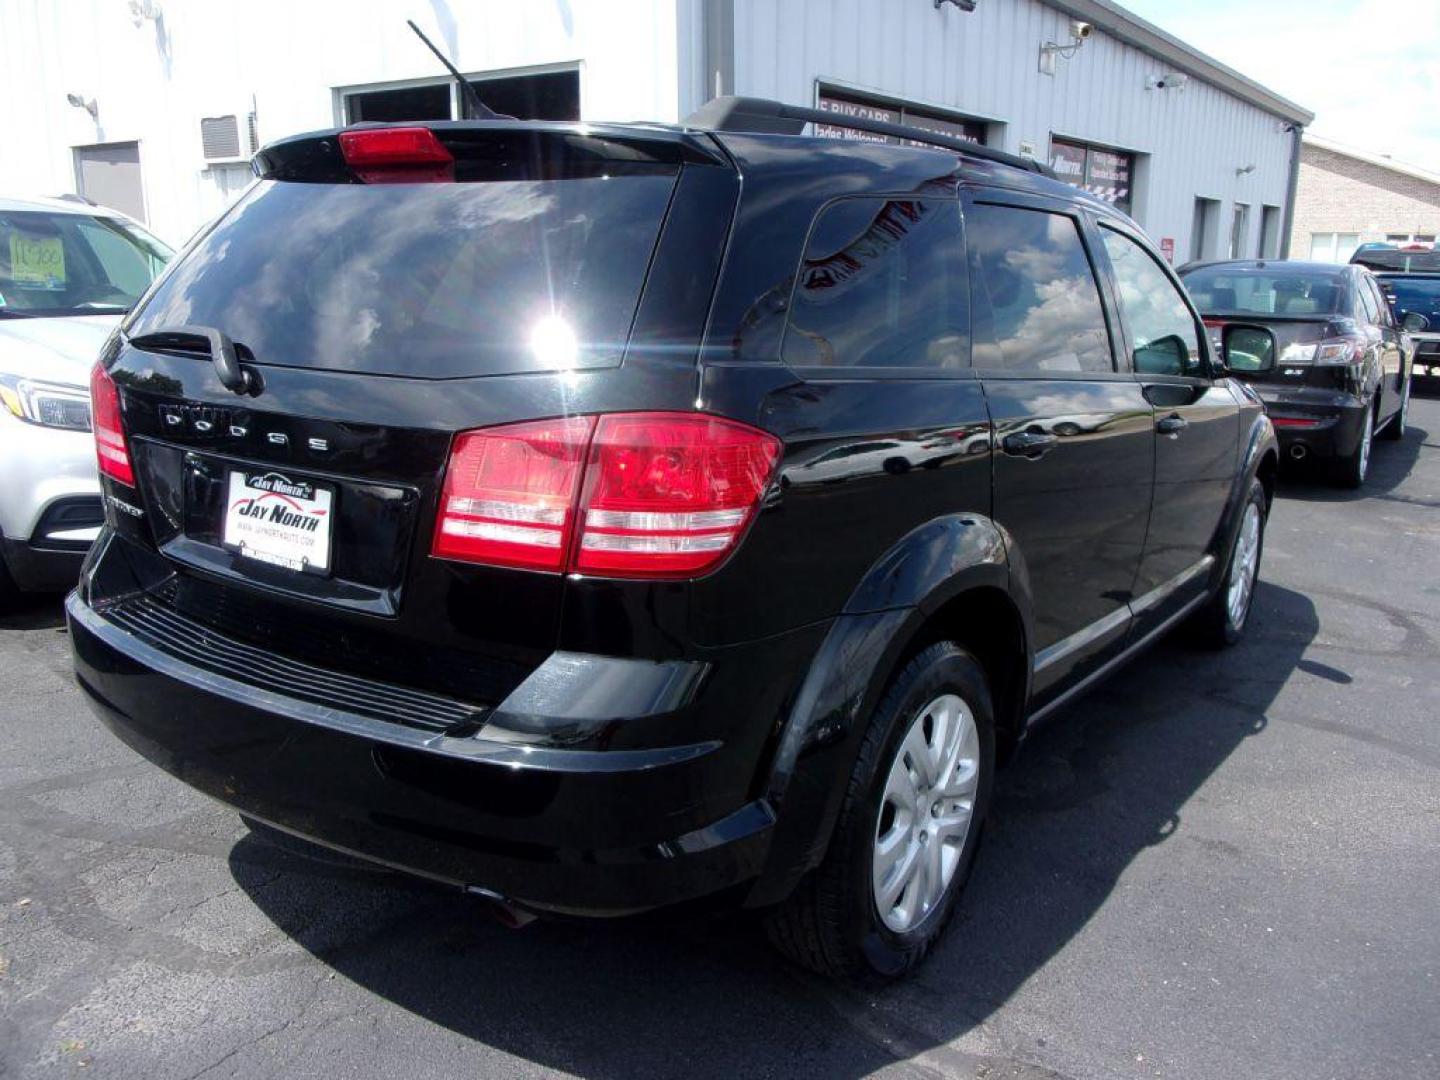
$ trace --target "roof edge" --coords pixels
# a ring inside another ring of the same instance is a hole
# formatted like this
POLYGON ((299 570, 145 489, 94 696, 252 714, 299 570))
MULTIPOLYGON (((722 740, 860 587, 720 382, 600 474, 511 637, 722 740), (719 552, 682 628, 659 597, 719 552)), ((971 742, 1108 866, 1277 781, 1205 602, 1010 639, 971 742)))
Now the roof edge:
POLYGON ((1302 127, 1314 122, 1315 114, 1189 45, 1110 0, 1043 0, 1049 5, 1073 17, 1091 23, 1111 36, 1173 66, 1177 69, 1214 85, 1280 118, 1302 127))
POLYGON ((1417 166, 1308 132, 1303 135, 1303 144, 1334 153, 1434 184, 1440 185, 1440 173, 1436 173, 1417 166))

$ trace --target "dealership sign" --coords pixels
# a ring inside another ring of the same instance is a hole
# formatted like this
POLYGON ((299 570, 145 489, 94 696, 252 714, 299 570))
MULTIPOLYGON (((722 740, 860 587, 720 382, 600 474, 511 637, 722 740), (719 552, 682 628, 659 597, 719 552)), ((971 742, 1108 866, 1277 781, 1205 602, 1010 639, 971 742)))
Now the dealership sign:
POLYGON ((843 125, 843 117, 850 117, 902 125, 980 144, 984 143, 986 126, 983 122, 959 117, 949 117, 903 105, 894 105, 856 95, 842 94, 822 87, 818 96, 818 107, 821 111, 836 114, 836 124, 815 123, 814 132, 818 137, 921 146, 932 145, 922 141, 905 139, 859 130, 843 125))
POLYGON ((1058 139, 1052 139, 1050 164, 1059 178, 1085 190, 1112 204, 1127 214, 1130 210, 1134 155, 1058 139))

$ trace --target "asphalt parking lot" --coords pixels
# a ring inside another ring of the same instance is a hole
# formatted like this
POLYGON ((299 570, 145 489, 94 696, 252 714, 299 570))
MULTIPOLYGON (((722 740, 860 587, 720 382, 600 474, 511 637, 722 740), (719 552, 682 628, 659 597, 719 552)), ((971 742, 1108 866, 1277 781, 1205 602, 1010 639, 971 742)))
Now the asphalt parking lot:
POLYGON ((1406 440, 1378 445, 1365 491, 1344 493, 1302 476, 1286 481, 1272 515, 1249 639, 1236 651, 1209 655, 1169 641, 1039 731, 1004 775, 970 892, 944 945, 913 982, 873 997, 833 988, 786 968, 742 921, 641 920, 602 925, 544 923, 508 932, 466 898, 399 878, 314 864, 250 836, 233 815, 145 763, 95 723, 72 682, 58 601, 44 601, 0 622, 0 1078, 75 1074, 125 1078, 575 1076, 607 1080, 646 1076, 1188 1077, 1440 1077, 1440 454, 1440 400, 1416 400, 1406 440))

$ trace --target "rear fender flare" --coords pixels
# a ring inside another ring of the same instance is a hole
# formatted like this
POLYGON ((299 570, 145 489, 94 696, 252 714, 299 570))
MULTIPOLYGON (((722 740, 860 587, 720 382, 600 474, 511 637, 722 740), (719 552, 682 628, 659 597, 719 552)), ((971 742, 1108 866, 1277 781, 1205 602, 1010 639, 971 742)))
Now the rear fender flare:
MULTIPOLYGON (((765 869, 746 904, 760 907, 783 900, 803 874, 823 859, 866 724, 896 666, 929 617, 947 601, 967 590, 983 587, 998 588, 1013 596, 1011 566, 1004 532, 984 514, 958 514, 932 520, 903 537, 873 565, 831 627, 804 680, 780 732, 763 794, 778 816, 765 869)), ((1028 641, 1028 604, 1017 604, 1025 614, 1028 641)))

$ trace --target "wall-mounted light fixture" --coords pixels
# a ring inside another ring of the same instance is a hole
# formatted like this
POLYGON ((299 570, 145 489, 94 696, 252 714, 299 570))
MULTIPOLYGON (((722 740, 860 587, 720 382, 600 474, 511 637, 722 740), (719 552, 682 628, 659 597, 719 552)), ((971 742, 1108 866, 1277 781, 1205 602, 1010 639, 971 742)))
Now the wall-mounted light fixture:
POLYGON ((1237 177, 1247 175, 1255 171, 1256 167, 1255 163, 1251 163, 1246 165, 1236 167, 1236 173, 1237 177))
POLYGON ((162 11, 158 0, 129 0, 128 6, 132 23, 137 29, 147 21, 158 21, 162 16, 162 11))
POLYGON ((963 12, 973 12, 976 7, 977 0, 934 0, 934 6, 937 11, 946 3, 952 3, 963 12))
POLYGON ((67 93, 66 100, 72 106, 82 109, 87 112, 93 121, 98 121, 98 104, 95 98, 86 99, 81 95, 73 93, 67 93))
POLYGON ((1041 74, 1054 76, 1056 67, 1056 57, 1060 56, 1068 60, 1073 57, 1075 53, 1094 32, 1094 25, 1078 20, 1073 20, 1070 24, 1071 41, 1064 45, 1051 41, 1041 45, 1039 52, 1039 70, 1041 74))

